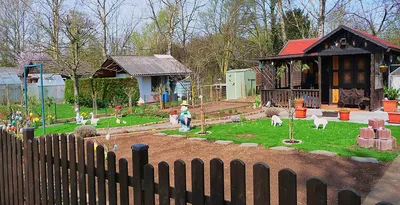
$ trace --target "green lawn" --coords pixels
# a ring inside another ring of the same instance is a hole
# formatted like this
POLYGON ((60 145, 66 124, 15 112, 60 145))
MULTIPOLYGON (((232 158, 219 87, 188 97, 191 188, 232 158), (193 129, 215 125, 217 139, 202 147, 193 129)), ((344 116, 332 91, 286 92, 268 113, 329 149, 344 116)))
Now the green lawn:
MULTIPOLYGON (((307 120, 294 120, 295 139, 304 141, 300 144, 292 146, 303 151, 324 150, 336 152, 341 156, 348 157, 352 156, 369 157, 374 157, 381 161, 393 161, 400 151, 393 152, 385 151, 387 152, 370 149, 362 149, 357 147, 356 138, 359 133, 359 128, 368 126, 364 124, 345 122, 329 122, 325 130, 319 129, 320 130, 313 129, 313 121, 307 120)), ((288 120, 283 118, 283 127, 272 127, 270 119, 261 119, 263 120, 249 121, 238 123, 214 125, 206 128, 213 133, 212 134, 204 136, 211 140, 230 140, 236 143, 252 142, 264 145, 265 147, 282 146, 282 140, 288 139, 288 120)), ((392 130, 392 135, 397 138, 397 142, 400 143, 400 126, 386 126, 392 130)), ((186 134, 189 137, 200 137, 196 133, 201 128, 197 127, 186 134)), ((164 131, 169 134, 182 134, 176 130, 164 131)))
MULTIPOLYGON (((126 116, 121 118, 120 117, 121 124, 117 124, 116 122, 116 118, 113 117, 109 118, 102 118, 100 119, 96 128, 106 128, 109 122, 109 127, 120 127, 129 126, 148 123, 161 121, 163 119, 156 117, 134 116, 126 116), (126 121, 128 123, 124 124, 123 125, 122 121, 126 121)), ((46 127, 46 133, 48 134, 61 133, 66 133, 73 132, 76 128, 77 127, 82 125, 78 125, 75 123, 66 123, 68 124, 63 124, 51 125, 46 127)), ((39 136, 43 135, 43 131, 41 126, 39 128, 35 130, 35 136, 39 136)), ((90 125, 90 121, 86 123, 90 125)))
MULTIPOLYGON (((72 104, 57 104, 56 106, 52 105, 50 108, 50 114, 54 116, 56 110, 57 114, 57 119, 71 118, 75 117, 76 113, 75 112, 74 105, 72 104)), ((39 116, 41 116, 41 106, 35 106, 32 111, 34 115, 39 116)), ((91 107, 87 107, 81 106, 81 112, 84 112, 89 115, 89 113, 93 112, 93 110, 91 107)), ((106 109, 104 108, 99 108, 97 111, 98 114, 104 114, 106 113, 106 109)), ((110 115, 110 114, 115 112, 114 108, 107 108, 107 114, 110 115)), ((45 111, 47 117, 47 115, 48 109, 46 106, 45 111)), ((128 108, 123 108, 123 110, 128 110, 128 108)))

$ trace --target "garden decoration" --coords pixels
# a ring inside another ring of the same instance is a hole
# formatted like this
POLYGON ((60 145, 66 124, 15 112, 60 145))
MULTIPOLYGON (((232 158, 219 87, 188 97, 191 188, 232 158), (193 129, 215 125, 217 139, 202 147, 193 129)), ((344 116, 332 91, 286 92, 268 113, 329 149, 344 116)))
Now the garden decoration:
POLYGON ((281 119, 276 115, 273 115, 271 119, 271 126, 272 124, 275 128, 276 125, 282 126, 282 122, 283 123, 281 119))
POLYGON ((343 109, 339 110, 339 119, 344 121, 348 121, 350 117, 350 110, 345 108, 341 108, 343 109))
POLYGON ((169 119, 171 120, 169 120, 172 125, 176 125, 179 124, 179 117, 177 113, 177 110, 171 110, 169 113, 169 119))
POLYGON ((91 120, 91 125, 97 126, 97 124, 100 119, 98 118, 94 118, 94 116, 93 112, 90 113, 91 118, 90 122, 91 120))
POLYGON ((83 119, 84 120, 83 116, 80 115, 79 112, 76 112, 76 118, 75 116, 76 120, 76 124, 82 124, 83 119))
POLYGON ((312 114, 311 119, 315 119, 314 120, 315 129, 318 129, 321 124, 322 126, 322 128, 325 129, 325 128, 328 123, 329 122, 325 119, 316 117, 317 116, 313 115, 312 114))
POLYGON ((391 130, 384 127, 385 125, 383 124, 385 124, 384 120, 378 119, 369 119, 368 121, 368 125, 370 125, 366 128, 360 128, 360 134, 357 138, 357 143, 360 148, 375 148, 381 150, 393 150, 396 148, 396 144, 397 140, 391 135, 391 130))
POLYGON ((179 130, 181 132, 186 132, 190 131, 191 114, 188 110, 189 103, 188 105, 187 101, 183 101, 183 103, 181 105, 181 111, 182 111, 179 118, 180 123, 181 127, 179 130))
POLYGON ((295 117, 298 118, 306 118, 307 108, 295 108, 295 117))

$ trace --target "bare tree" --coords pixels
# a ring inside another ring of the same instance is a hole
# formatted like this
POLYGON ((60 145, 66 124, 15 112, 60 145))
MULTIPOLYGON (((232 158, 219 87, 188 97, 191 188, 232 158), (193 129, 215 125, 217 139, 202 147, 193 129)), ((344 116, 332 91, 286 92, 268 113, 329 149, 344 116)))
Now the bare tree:
POLYGON ((285 22, 285 14, 283 8, 283 3, 282 1, 284 0, 278 0, 277 3, 278 7, 278 11, 280 19, 280 26, 282 38, 283 43, 286 43, 287 41, 286 29, 285 22))

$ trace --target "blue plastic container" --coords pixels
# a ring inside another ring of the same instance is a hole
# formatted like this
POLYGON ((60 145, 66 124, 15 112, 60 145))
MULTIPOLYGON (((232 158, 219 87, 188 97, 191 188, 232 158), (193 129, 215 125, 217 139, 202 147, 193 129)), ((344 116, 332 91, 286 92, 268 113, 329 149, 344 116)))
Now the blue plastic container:
POLYGON ((168 102, 169 99, 167 98, 169 98, 168 91, 166 91, 162 93, 162 101, 164 102, 168 102))

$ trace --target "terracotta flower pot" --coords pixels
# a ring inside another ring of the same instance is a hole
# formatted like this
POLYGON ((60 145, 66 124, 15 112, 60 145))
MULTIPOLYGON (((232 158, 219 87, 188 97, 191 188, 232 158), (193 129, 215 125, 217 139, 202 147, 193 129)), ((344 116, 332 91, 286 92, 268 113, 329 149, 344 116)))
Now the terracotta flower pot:
POLYGON ((172 110, 168 113, 171 115, 176 115, 177 114, 177 110, 172 110))
POLYGON ((295 108, 303 108, 304 100, 299 100, 295 102, 295 108))
POLYGON ((398 100, 382 100, 383 106, 384 111, 387 112, 393 112, 397 111, 398 104, 398 100))
POLYGON ((117 111, 121 110, 122 108, 122 106, 116 106, 115 109, 117 111))
POLYGON ((307 108, 296 108, 295 111, 295 117, 298 118, 306 118, 307 108))
POLYGON ((393 123, 400 124, 400 112, 388 112, 389 122, 389 123, 393 123))
POLYGON ((348 121, 350 116, 350 111, 344 110, 340 110, 339 113, 339 119, 341 120, 348 121))

